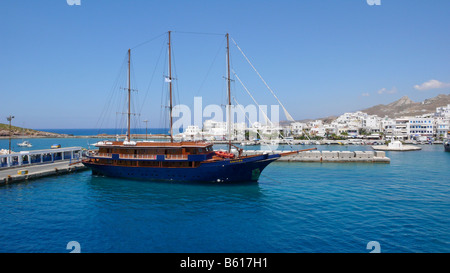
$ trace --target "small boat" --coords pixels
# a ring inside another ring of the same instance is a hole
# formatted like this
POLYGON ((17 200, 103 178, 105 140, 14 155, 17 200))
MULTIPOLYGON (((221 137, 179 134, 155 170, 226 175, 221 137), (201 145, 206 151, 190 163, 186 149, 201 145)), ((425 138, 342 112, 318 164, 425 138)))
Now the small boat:
POLYGON ((59 144, 53 144, 51 147, 52 149, 61 148, 61 145, 59 144))
POLYGON ((246 141, 248 142, 243 142, 242 141, 241 146, 256 146, 260 145, 259 142, 255 141, 246 141))
POLYGON ((450 152, 450 132, 449 130, 447 139, 445 139, 443 143, 445 151, 448 152, 450 152))
POLYGON ((376 150, 385 151, 412 151, 421 150, 421 147, 419 147, 412 145, 405 145, 401 142, 397 140, 391 142, 387 145, 372 146, 372 149, 376 150))
POLYGON ((32 144, 31 143, 27 141, 24 141, 21 143, 16 144, 20 147, 32 147, 32 144))

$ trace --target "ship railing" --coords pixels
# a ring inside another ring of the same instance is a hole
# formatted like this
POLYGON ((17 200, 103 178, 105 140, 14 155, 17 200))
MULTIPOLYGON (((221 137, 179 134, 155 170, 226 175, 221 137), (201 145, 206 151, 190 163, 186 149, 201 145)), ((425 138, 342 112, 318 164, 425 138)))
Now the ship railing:
POLYGON ((119 157, 123 159, 156 159, 157 157, 157 155, 143 155, 127 154, 120 154, 119 157))
POLYGON ((165 155, 165 159, 168 160, 184 160, 188 159, 188 155, 165 155))
POLYGON ((112 154, 110 153, 94 153, 95 156, 100 157, 104 157, 111 158, 112 156, 112 154))

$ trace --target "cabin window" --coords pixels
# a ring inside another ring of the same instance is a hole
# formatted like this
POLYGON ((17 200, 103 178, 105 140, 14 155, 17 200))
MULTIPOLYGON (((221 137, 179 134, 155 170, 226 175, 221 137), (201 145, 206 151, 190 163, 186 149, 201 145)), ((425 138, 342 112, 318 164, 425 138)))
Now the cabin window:
POLYGON ((198 150, 195 148, 188 148, 186 149, 188 152, 189 153, 194 155, 198 153, 198 150))
POLYGON ((190 162, 162 162, 162 167, 175 168, 184 168, 191 167, 190 162))

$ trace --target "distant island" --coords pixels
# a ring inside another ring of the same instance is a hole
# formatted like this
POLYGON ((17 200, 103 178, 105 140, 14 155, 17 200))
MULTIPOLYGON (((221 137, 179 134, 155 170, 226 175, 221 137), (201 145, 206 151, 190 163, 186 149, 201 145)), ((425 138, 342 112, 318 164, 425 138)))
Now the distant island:
MULTIPOLYGON (((0 139, 8 139, 11 133, 11 138, 15 139, 22 138, 114 138, 118 136, 116 134, 112 135, 102 133, 95 135, 79 135, 65 134, 61 134, 50 132, 41 131, 32 129, 19 127, 15 126, 11 126, 11 131, 10 133, 9 124, 4 124, 0 123, 0 139)), ((169 135, 157 134, 151 134, 152 138, 169 138, 169 135)), ((131 134, 132 138, 144 138, 147 136, 144 134, 131 134)), ((118 137, 124 138, 126 136, 122 134, 118 137)))

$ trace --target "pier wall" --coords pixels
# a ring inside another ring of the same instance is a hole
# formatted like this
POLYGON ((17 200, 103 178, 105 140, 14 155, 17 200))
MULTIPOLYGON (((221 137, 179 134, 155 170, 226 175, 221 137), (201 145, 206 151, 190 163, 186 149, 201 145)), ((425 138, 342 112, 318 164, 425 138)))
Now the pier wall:
POLYGON ((81 163, 71 163, 68 161, 65 161, 56 163, 51 163, 35 166, 30 166, 23 168, 12 168, 8 170, 4 170, 0 171, 0 186, 11 184, 19 182, 24 181, 50 176, 67 174, 80 171, 88 169, 81 163))
POLYGON ((6 154, 0 155, 0 186, 21 181, 25 181, 48 176, 64 174, 86 169, 84 165, 80 163, 82 152, 82 147, 69 147, 65 148, 38 150, 24 151, 16 153, 6 154))
MULTIPOLYGON (((336 151, 305 151, 295 154, 280 157, 277 161, 280 162, 332 162, 338 163, 353 162, 380 163, 390 163, 390 158, 386 157, 385 152, 379 151, 336 151)), ((245 150, 242 155, 253 155, 266 153, 270 154, 275 153, 282 153, 282 151, 273 151, 251 150, 245 150)))

